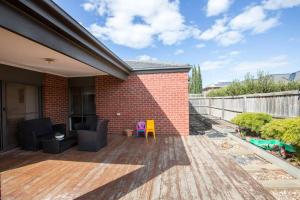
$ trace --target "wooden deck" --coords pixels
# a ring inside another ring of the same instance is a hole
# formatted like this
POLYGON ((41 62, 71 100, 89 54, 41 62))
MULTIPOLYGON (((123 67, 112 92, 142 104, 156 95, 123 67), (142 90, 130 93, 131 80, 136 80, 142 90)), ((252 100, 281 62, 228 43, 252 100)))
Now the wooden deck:
POLYGON ((77 151, 76 147, 58 155, 45 154, 41 152, 29 152, 18 150, 0 155, 1 187, 2 199, 111 199, 189 199, 274 199, 271 195, 258 183, 232 160, 218 152, 217 147, 205 136, 189 136, 185 137, 173 136, 159 136, 156 143, 152 140, 147 144, 143 138, 128 138, 116 135, 109 135, 109 146, 95 153, 77 151))

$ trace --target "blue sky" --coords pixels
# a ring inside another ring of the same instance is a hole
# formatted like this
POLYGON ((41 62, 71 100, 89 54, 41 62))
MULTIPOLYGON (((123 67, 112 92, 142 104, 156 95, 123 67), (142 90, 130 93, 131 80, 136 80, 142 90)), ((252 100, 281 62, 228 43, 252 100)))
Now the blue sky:
POLYGON ((202 70, 203 82, 206 85, 220 81, 230 81, 234 79, 242 79, 247 72, 256 73, 258 69, 270 73, 286 73, 300 70, 300 0, 258 0, 252 1, 230 0, 149 0, 146 1, 135 0, 56 0, 54 1, 120 57, 125 60, 143 60, 162 61, 178 63, 186 63, 200 66, 202 70))

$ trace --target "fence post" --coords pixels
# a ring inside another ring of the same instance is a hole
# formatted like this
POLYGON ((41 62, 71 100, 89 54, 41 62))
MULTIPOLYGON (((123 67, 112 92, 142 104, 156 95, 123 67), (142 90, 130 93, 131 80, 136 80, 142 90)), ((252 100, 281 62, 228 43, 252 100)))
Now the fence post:
POLYGON ((298 102, 297 100, 298 108, 298 116, 300 116, 300 88, 298 91, 298 102))
POLYGON ((209 108, 208 106, 209 110, 209 115, 211 115, 211 98, 209 98, 209 108))
POLYGON ((224 97, 222 97, 222 119, 224 119, 225 115, 224 101, 224 97))
POLYGON ((247 108, 246 105, 247 101, 247 97, 245 95, 243 98, 243 112, 247 112, 247 108))

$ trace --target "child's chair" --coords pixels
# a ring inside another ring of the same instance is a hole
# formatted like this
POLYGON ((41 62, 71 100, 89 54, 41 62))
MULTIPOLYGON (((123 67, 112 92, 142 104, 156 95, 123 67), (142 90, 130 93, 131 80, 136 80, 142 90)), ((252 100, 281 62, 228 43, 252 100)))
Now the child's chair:
POLYGON ((155 140, 156 140, 155 129, 155 125, 154 120, 146 120, 146 139, 148 139, 148 134, 151 133, 152 133, 155 140))
POLYGON ((140 133, 142 133, 146 135, 146 125, 144 121, 139 121, 136 126, 136 136, 138 137, 140 133))

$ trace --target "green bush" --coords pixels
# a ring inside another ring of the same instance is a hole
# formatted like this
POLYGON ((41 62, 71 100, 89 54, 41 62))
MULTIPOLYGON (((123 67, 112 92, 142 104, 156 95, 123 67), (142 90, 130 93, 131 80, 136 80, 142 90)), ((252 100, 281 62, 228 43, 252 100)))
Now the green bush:
POLYGON ((243 129, 248 129, 249 131, 254 132, 257 134, 259 134, 261 129, 264 125, 268 123, 272 120, 272 116, 268 114, 262 113, 241 113, 231 120, 234 123, 243 129))
POLYGON ((290 128, 283 134, 282 138, 282 142, 283 141, 290 144, 295 145, 300 147, 300 127, 299 123, 297 127, 294 127, 290 128))
POLYGON ((296 146, 300 147, 300 117, 291 119, 293 121, 292 125, 288 128, 284 134, 282 135, 281 140, 287 143, 289 143, 296 146))
POLYGON ((300 126, 300 118, 291 118, 287 119, 277 119, 273 120, 269 123, 265 125, 261 128, 261 137, 267 139, 279 139, 281 140, 284 134, 292 128, 297 128, 295 127, 300 126))

